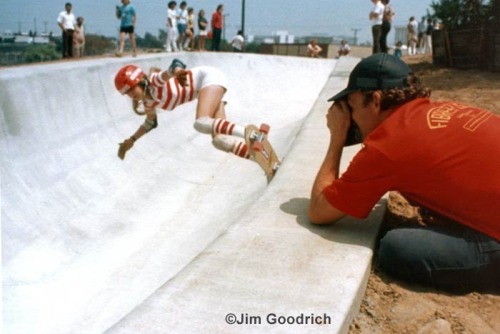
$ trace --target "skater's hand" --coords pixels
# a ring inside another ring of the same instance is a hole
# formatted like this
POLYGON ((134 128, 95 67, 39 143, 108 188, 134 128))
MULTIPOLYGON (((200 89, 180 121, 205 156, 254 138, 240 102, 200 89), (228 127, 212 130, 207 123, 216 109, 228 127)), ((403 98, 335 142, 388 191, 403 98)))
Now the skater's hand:
POLYGON ((187 78, 188 72, 185 70, 181 69, 177 71, 176 70, 175 76, 179 82, 182 87, 186 87, 187 85, 187 78))
POLYGON ((134 140, 130 138, 128 139, 127 139, 123 142, 119 144, 118 157, 123 160, 125 157, 126 152, 133 147, 134 143, 134 140))

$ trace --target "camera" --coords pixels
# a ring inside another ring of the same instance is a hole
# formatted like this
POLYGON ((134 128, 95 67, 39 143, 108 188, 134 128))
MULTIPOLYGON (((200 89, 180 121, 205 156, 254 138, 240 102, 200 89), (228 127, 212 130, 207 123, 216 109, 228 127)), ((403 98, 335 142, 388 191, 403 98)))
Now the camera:
POLYGON ((358 126, 351 117, 351 122, 350 126, 348 130, 346 141, 344 145, 345 146, 349 146, 361 143, 363 139, 362 138, 361 132, 358 126))
POLYGON ((345 146, 350 146, 362 143, 363 140, 361 132, 359 127, 355 122, 352 117, 352 112, 351 108, 347 104, 347 97, 343 97, 337 101, 334 101, 334 103, 340 103, 341 101, 345 101, 351 116, 351 120, 349 129, 348 129, 346 141, 344 145, 345 146))

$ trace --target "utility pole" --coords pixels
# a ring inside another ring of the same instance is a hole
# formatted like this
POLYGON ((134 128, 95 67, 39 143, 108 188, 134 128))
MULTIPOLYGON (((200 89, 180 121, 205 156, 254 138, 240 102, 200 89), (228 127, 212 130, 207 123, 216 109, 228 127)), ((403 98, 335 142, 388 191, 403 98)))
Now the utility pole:
POLYGON ((245 36, 245 0, 242 0, 242 12, 241 23, 241 27, 242 35, 245 36))
POLYGON ((228 14, 223 14, 223 35, 222 39, 225 40, 226 40, 226 17, 230 15, 228 14))
POLYGON ((361 30, 360 28, 354 28, 350 30, 354 31, 354 39, 353 44, 356 45, 357 45, 357 32, 361 30))

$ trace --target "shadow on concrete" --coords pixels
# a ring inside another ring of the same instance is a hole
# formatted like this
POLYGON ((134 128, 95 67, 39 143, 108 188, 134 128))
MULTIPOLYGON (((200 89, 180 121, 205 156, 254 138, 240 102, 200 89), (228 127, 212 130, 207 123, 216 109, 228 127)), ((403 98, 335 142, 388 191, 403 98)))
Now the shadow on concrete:
POLYGON ((371 213, 366 219, 358 219, 348 216, 345 217, 335 223, 327 225, 315 225, 311 223, 307 216, 307 212, 310 198, 291 198, 289 201, 281 204, 280 209, 285 213, 296 216, 296 221, 299 225, 320 236, 325 239, 335 242, 369 247, 373 247, 375 240, 374 236, 376 235, 381 224, 386 208, 386 199, 382 199, 376 204, 371 213))

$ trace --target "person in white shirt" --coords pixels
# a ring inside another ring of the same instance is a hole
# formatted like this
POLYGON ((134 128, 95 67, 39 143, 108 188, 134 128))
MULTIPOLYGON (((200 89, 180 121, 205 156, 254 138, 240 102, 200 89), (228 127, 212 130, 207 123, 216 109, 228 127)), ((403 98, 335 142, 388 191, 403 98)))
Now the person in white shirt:
POLYGON ((244 50, 244 45, 245 45, 243 33, 240 29, 237 33, 237 35, 232 39, 231 43, 232 49, 233 47, 233 52, 243 52, 244 50))
POLYGON ((180 4, 176 14, 177 14, 177 19, 178 41, 178 45, 182 52, 184 40, 186 36, 187 24, 188 18, 187 5, 186 1, 182 1, 180 4))
POLYGON ((384 10, 384 6, 380 0, 370 0, 373 2, 374 6, 372 10, 369 15, 369 19, 371 20, 372 24, 373 48, 372 50, 373 54, 381 52, 381 47, 380 40, 382 33, 382 27, 384 10))
POLYGON ((171 1, 168 3, 167 18, 167 32, 166 51, 169 52, 175 51, 174 52, 180 51, 178 50, 177 41, 178 33, 176 16, 177 17, 176 11, 175 9, 177 5, 176 1, 171 1))
POLYGON ((62 49, 63 58, 69 58, 73 57, 73 35, 76 23, 75 15, 71 12, 72 8, 72 4, 68 2, 65 5, 65 11, 63 11, 58 15, 57 22, 62 31, 63 51, 62 49))
POLYGON ((409 22, 407 26, 408 32, 407 36, 408 44, 408 55, 414 55, 417 53, 418 33, 418 24, 414 17, 412 17, 414 16, 410 17, 409 22))
POLYGON ((345 39, 344 38, 341 42, 341 43, 338 50, 338 56, 345 56, 349 55, 350 51, 350 47, 345 39))

